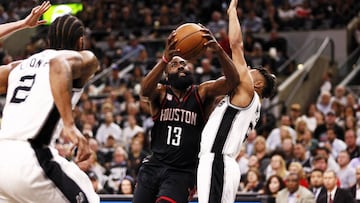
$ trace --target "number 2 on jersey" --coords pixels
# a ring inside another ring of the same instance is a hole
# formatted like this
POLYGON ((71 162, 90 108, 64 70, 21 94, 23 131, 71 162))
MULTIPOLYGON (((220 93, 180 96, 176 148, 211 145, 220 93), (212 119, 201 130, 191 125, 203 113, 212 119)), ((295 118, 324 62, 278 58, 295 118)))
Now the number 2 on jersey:
POLYGON ((179 127, 168 126, 168 130, 167 143, 168 145, 179 146, 180 146, 180 141, 181 137, 182 129, 183 128, 179 127))
POLYGON ((28 93, 31 89, 35 81, 35 76, 37 75, 33 74, 35 75, 26 75, 20 78, 20 82, 25 83, 26 80, 30 80, 31 85, 25 85, 16 87, 14 90, 13 95, 10 101, 12 103, 20 103, 25 101, 28 96, 28 93), (23 95, 21 98, 21 92, 23 92, 23 94, 26 94, 25 96, 23 95), (27 93, 24 93, 25 92, 27 93))

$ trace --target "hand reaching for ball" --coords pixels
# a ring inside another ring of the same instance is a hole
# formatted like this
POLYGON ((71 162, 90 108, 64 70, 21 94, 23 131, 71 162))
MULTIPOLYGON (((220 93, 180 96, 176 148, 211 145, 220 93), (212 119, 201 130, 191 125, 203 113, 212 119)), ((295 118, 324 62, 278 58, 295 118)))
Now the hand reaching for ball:
POLYGON ((207 40, 204 44, 205 47, 207 47, 211 48, 216 51, 220 50, 221 47, 218 43, 215 37, 211 31, 204 26, 200 24, 198 24, 202 27, 201 31, 205 34, 201 35, 207 40))
POLYGON ((165 49, 163 55, 166 59, 168 61, 170 61, 175 54, 179 51, 177 49, 176 51, 176 46, 175 46, 177 41, 176 37, 175 39, 176 33, 175 31, 172 31, 168 37, 167 40, 165 49))

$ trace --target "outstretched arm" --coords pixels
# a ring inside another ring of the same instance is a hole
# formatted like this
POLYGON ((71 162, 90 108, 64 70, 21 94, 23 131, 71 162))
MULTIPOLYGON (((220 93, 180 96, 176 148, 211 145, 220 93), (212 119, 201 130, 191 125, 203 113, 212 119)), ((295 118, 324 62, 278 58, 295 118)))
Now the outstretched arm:
POLYGON ((204 26, 202 32, 205 32, 204 37, 208 38, 208 42, 204 45, 213 49, 216 53, 218 57, 221 66, 225 77, 218 78, 220 79, 208 81, 200 84, 199 91, 200 96, 204 96, 208 98, 213 98, 222 95, 228 94, 236 88, 240 82, 239 78, 240 78, 237 70, 233 62, 227 54, 216 40, 212 33, 207 29, 204 26))
POLYGON ((237 0, 232 0, 230 4, 228 9, 229 21, 229 29, 228 33, 229 37, 229 41, 232 53, 232 58, 237 67, 240 72, 240 74, 246 72, 247 72, 247 66, 244 55, 243 46, 243 38, 240 23, 238 19, 237 10, 237 0))
POLYGON ((39 20, 39 19, 43 13, 44 13, 48 10, 51 5, 49 1, 45 1, 47 2, 43 2, 40 6, 36 6, 36 7, 32 9, 31 13, 24 19, 14 22, 3 24, 0 25, 0 38, 1 38, 9 34, 22 29, 27 28, 31 28, 45 23, 47 21, 41 20, 39 20))
POLYGON ((237 6, 238 0, 232 0, 230 4, 228 9, 229 21, 229 41, 232 52, 232 58, 240 77, 240 84, 236 90, 235 94, 237 98, 233 99, 234 104, 237 104, 241 106, 246 106, 251 100, 253 96, 254 92, 254 88, 253 81, 249 69, 245 60, 243 48, 243 38, 240 24, 237 13, 237 6))

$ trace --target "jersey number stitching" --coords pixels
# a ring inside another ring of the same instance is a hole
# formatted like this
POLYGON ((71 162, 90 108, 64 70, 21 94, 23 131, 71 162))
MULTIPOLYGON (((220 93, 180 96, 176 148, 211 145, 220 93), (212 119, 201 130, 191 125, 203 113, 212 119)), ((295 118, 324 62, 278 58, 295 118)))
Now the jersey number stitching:
POLYGON ((27 75, 23 76, 20 78, 20 82, 24 82, 23 83, 27 80, 32 80, 31 85, 29 86, 19 86, 14 89, 13 95, 10 101, 12 103, 21 103, 25 101, 28 96, 29 92, 34 84, 35 80, 35 78, 36 74, 32 75, 27 75), (25 97, 21 98, 20 99, 19 91, 23 91, 27 92, 25 97))
POLYGON ((167 143, 168 145, 179 146, 180 146, 180 141, 181 137, 182 129, 183 128, 179 127, 168 126, 168 130, 167 143))

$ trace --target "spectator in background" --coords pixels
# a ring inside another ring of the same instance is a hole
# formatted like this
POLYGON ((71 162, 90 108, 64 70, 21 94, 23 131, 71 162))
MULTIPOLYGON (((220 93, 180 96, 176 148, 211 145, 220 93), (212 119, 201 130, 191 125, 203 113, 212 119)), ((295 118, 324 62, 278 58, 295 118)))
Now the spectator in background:
POLYGON ((115 60, 120 58, 122 56, 123 52, 121 48, 117 42, 117 36, 113 34, 110 34, 106 39, 106 44, 103 46, 101 48, 104 53, 107 57, 109 57, 111 62, 115 61, 115 60))
POLYGON ((295 11, 291 6, 288 1, 283 1, 282 5, 278 8, 278 13, 280 21, 280 30, 292 30, 293 24, 295 19, 295 15, 296 15, 295 11))
POLYGON ((214 80, 220 77, 221 73, 214 67, 209 59, 205 58, 201 60, 201 66, 196 68, 195 72, 196 84, 199 84, 209 80, 214 80))
POLYGON ((127 153, 123 147, 119 146, 117 146, 113 154, 113 158, 108 169, 106 173, 108 176, 108 180, 105 187, 110 193, 114 194, 118 192, 120 182, 123 180, 126 175, 129 175, 129 171, 127 167, 128 154, 127 153))
MULTIPOLYGON (((105 155, 100 149, 98 141, 93 137, 91 137, 88 139, 90 148, 95 154, 97 162, 103 167, 104 166, 106 161, 105 162, 106 158, 105 160, 105 155)), ((106 171, 102 171, 103 174, 106 171)))
POLYGON ((284 181, 280 176, 276 175, 273 175, 269 177, 265 184, 264 190, 264 194, 269 196, 268 203, 275 203, 275 200, 279 191, 285 188, 286 186, 284 181))
MULTIPOLYGON (((298 119, 301 115, 302 111, 301 106, 299 103, 295 103, 291 104, 289 113, 288 113, 290 118, 290 122, 291 122, 290 126, 296 130, 295 127, 296 124, 298 119)), ((306 126, 305 126, 306 128, 308 127, 306 126)))
POLYGON ((290 117, 287 115, 282 115, 281 118, 279 127, 273 129, 270 133, 266 141, 268 150, 272 151, 273 150, 277 147, 279 147, 281 143, 281 139, 285 134, 289 134, 292 138, 294 143, 296 139, 296 131, 290 126, 291 124, 290 117))
POLYGON ((351 194, 353 198, 354 198, 356 202, 359 202, 360 200, 360 167, 356 167, 355 169, 356 173, 356 182, 350 189, 351 194))
POLYGON ((97 194, 109 194, 109 192, 105 189, 104 189, 102 185, 99 181, 98 177, 95 172, 91 171, 88 171, 87 174, 90 179, 93 186, 94 190, 97 194))
POLYGON ((130 195, 134 193, 135 185, 135 181, 133 177, 132 179, 132 177, 128 175, 124 177, 121 181, 119 185, 118 194, 129 195, 130 195))
POLYGON ((118 125, 114 123, 113 113, 109 111, 105 113, 105 118, 103 123, 101 123, 97 131, 96 136, 97 141, 99 142, 101 146, 105 145, 106 142, 109 135, 112 135, 114 139, 115 137, 116 142, 121 143, 122 141, 122 130, 118 125))
POLYGON ((332 84, 331 79, 332 81, 333 73, 330 71, 326 71, 325 73, 324 71, 323 78, 323 82, 320 88, 320 94, 324 93, 322 92, 328 92, 329 94, 332 90, 332 84))
POLYGON ((306 148, 304 144, 297 142, 294 147, 294 153, 293 151, 294 157, 294 161, 301 163, 302 166, 305 172, 306 173, 310 173, 311 169, 311 164, 309 152, 306 148))
POLYGON ((353 168, 349 165, 350 159, 349 155, 347 151, 340 151, 337 158, 337 163, 339 164, 340 170, 336 172, 336 174, 339 179, 341 188, 349 188, 356 183, 356 179, 354 179, 355 175, 355 169, 353 168))
POLYGON ((256 131, 257 130, 251 130, 248 134, 248 136, 245 143, 245 148, 246 156, 250 157, 253 154, 255 145, 255 140, 258 135, 256 131))
POLYGON ((248 61, 248 65, 252 67, 265 66, 263 67, 269 66, 270 62, 269 58, 267 56, 263 51, 263 47, 262 46, 259 42, 255 42, 254 44, 253 51, 249 54, 251 55, 247 55, 246 60, 248 61))
MULTIPOLYGON (((270 158, 268 154, 266 144, 266 140, 264 137, 260 136, 257 136, 254 142, 254 154, 257 158, 259 163, 259 170, 261 174, 265 174, 265 171, 268 166, 268 165, 270 162, 270 158)), ((250 161, 249 162, 250 164, 250 161)))
POLYGON ((247 173, 245 182, 243 187, 242 192, 248 192, 259 193, 263 193, 263 187, 264 189, 263 181, 261 181, 261 177, 259 171, 256 169, 249 169, 249 170, 247 173))
POLYGON ((143 160, 148 154, 143 148, 144 146, 143 141, 137 136, 133 136, 135 137, 132 137, 128 154, 128 168, 130 176, 136 179, 140 166, 143 160))
POLYGON ((146 49, 144 45, 140 43, 138 37, 133 34, 130 34, 128 37, 128 44, 123 47, 123 54, 124 56, 128 54, 132 53, 131 58, 130 56, 130 61, 135 62, 140 62, 144 63, 146 62, 148 58, 148 54, 146 49))
POLYGON ((277 153, 281 154, 285 161, 286 166, 287 168, 292 161, 293 161, 294 157, 293 151, 294 145, 293 141, 291 137, 292 136, 286 135, 288 136, 282 137, 281 142, 281 146, 276 148, 273 152, 273 153, 277 153))
POLYGON ((310 178, 310 188, 309 188, 314 194, 316 202, 318 198, 318 197, 323 195, 326 193, 326 189, 323 184, 323 171, 319 169, 315 169, 311 171, 310 178))
POLYGON ((314 139, 310 130, 306 129, 302 134, 300 134, 298 138, 299 138, 298 142, 299 142, 305 146, 305 149, 309 152, 313 152, 311 151, 315 150, 318 145, 318 140, 314 139))
POLYGON ((297 134, 296 139, 296 141, 300 141, 300 137, 308 130, 306 122, 301 118, 298 118, 295 123, 295 127, 294 127, 297 134))
POLYGON ((350 203, 355 203, 354 198, 353 198, 348 190, 340 188, 338 188, 337 183, 336 173, 331 170, 327 170, 329 171, 325 171, 323 175, 323 179, 324 185, 327 191, 326 192, 323 196, 319 196, 317 202, 318 203, 327 203, 331 202, 336 203, 345 203, 343 202, 350 203))
POLYGON ((288 175, 288 171, 286 167, 286 164, 284 159, 281 155, 277 154, 274 154, 271 158, 270 164, 266 169, 265 173, 266 177, 266 181, 271 175, 277 174, 275 175, 278 175, 284 179, 288 175))
MULTIPOLYGON (((238 163, 241 176, 242 176, 248 172, 249 168, 249 160, 245 150, 245 144, 243 144, 240 151, 239 152, 239 153, 236 158, 237 163, 238 163)), ((256 168, 257 170, 259 169, 257 168, 256 168)), ((260 175, 261 177, 261 174, 260 175)))
POLYGON ((347 147, 346 150, 348 153, 350 157, 350 161, 352 159, 360 156, 360 148, 357 144, 357 135, 355 133, 354 129, 349 129, 345 131, 345 142, 347 147))
POLYGON ((315 112, 317 112, 316 104, 312 103, 307 107, 305 114, 302 115, 301 118, 302 119, 306 122, 307 126, 307 127, 311 132, 315 132, 314 131, 317 125, 317 121, 315 117, 315 112))
POLYGON ((319 96, 318 100, 316 104, 317 109, 325 115, 332 110, 331 105, 331 93, 327 91, 322 91, 319 96))
POLYGON ((326 132, 326 138, 328 138, 324 141, 323 142, 326 148, 330 151, 332 156, 336 159, 338 155, 341 151, 346 150, 346 146, 345 142, 337 138, 337 135, 334 128, 328 128, 326 132))
POLYGON ((314 132, 314 138, 318 140, 320 141, 318 142, 322 142, 322 141, 327 139, 326 137, 326 133, 329 128, 331 128, 333 129, 335 133, 337 138, 341 140, 344 140, 344 132, 343 128, 339 126, 336 122, 336 117, 335 112, 331 111, 330 111, 326 114, 325 119, 325 123, 323 124, 319 124, 316 128, 314 132))
POLYGON ((228 25, 227 21, 225 21, 222 17, 222 16, 221 12, 217 11, 213 11, 211 15, 211 19, 206 26, 214 35, 216 37, 218 37, 221 30, 227 30, 228 25))
POLYGON ((340 170, 339 169, 339 166, 336 161, 333 157, 329 155, 330 153, 328 149, 322 145, 320 145, 315 151, 315 156, 312 161, 312 168, 315 169, 319 169, 325 171, 329 169, 336 171, 340 170))
POLYGON ((299 180, 299 184, 307 188, 309 187, 309 183, 308 183, 306 174, 302 165, 300 162, 291 162, 288 168, 289 168, 289 174, 294 174, 292 173, 298 174, 299 180))
POLYGON ((266 5, 266 9, 264 13, 263 14, 262 19, 263 17, 263 22, 264 28, 266 32, 272 32, 270 31, 275 30, 279 29, 280 25, 279 26, 280 20, 277 9, 276 8, 272 3, 272 2, 266 5))
POLYGON ((266 42, 265 46, 265 50, 269 52, 269 51, 271 48, 275 48, 279 58, 287 58, 288 54, 287 53, 287 41, 285 37, 280 36, 277 30, 273 29, 274 30, 271 30, 269 34, 269 38, 266 42))
POLYGON ((331 98, 331 102, 337 101, 338 102, 343 106, 346 106, 347 104, 346 94, 346 90, 344 86, 340 85, 339 85, 335 87, 334 94, 331 98))
POLYGON ((312 25, 311 17, 312 12, 308 1, 303 1, 303 2, 295 6, 295 13, 296 18, 295 22, 296 22, 295 28, 300 29, 300 30, 305 28, 307 30, 311 29, 312 25))
POLYGON ((256 13, 254 9, 250 10, 243 21, 243 28, 244 32, 248 32, 249 31, 253 33, 257 33, 262 32, 264 28, 263 27, 263 19, 256 15, 256 13))
POLYGON ((8 22, 8 19, 9 17, 7 13, 2 5, 0 5, 0 24, 3 24, 8 22))
POLYGON ((134 115, 128 115, 127 118, 127 126, 123 128, 122 133, 122 137, 124 145, 125 143, 126 148, 128 148, 131 142, 131 140, 137 133, 144 132, 144 130, 141 126, 137 124, 137 121, 134 115))
POLYGON ((278 192, 278 194, 276 198, 276 203, 303 202, 311 203, 315 203, 315 198, 312 192, 311 192, 306 188, 305 187, 300 185, 299 179, 299 175, 295 173, 292 173, 287 176, 286 181, 286 188, 285 188, 278 192))

